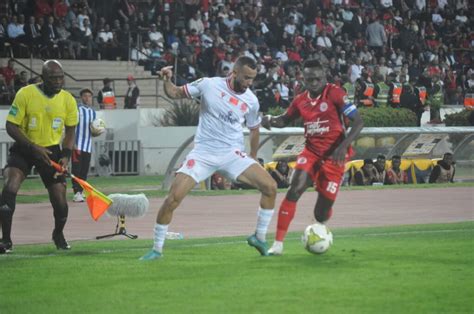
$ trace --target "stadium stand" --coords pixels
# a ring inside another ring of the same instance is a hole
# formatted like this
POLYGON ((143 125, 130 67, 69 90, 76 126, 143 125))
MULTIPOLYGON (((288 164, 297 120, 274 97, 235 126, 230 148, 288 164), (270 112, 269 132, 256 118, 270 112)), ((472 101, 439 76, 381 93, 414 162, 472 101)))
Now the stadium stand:
MULTIPOLYGON (((301 61, 307 58, 316 58, 328 65, 333 82, 352 90, 350 85, 358 79, 364 69, 372 83, 380 84, 384 92, 377 97, 384 97, 386 77, 392 72, 396 73, 398 82, 404 84, 414 80, 428 90, 428 97, 438 98, 441 89, 443 104, 464 104, 464 95, 474 89, 472 58, 474 35, 472 28, 472 8, 469 1, 461 0, 313 0, 164 0, 112 0, 108 1, 88 0, 14 1, 0 0, 0 40, 2 57, 81 59, 134 61, 152 74, 165 64, 175 64, 179 83, 183 84, 197 77, 220 74, 218 67, 228 53, 233 61, 240 55, 248 55, 259 62, 259 75, 255 85, 257 91, 271 84, 278 105, 283 83, 288 89, 290 99, 301 90, 301 61), (435 75, 440 77, 439 86, 433 86, 432 79, 435 75), (39 34, 38 40, 30 41, 25 38, 39 34), (54 20, 52 26, 47 25, 51 16, 54 20), (35 28, 31 29, 32 15, 35 28)), ((91 78, 113 76, 108 73, 87 72, 78 66, 78 76, 91 78)), ((136 73, 132 73, 136 78, 147 77, 136 73)))

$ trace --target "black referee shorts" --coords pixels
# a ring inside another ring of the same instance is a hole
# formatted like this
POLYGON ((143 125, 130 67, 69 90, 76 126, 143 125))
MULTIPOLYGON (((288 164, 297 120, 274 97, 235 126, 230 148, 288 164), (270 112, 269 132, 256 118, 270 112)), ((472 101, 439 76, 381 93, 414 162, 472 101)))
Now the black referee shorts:
MULTIPOLYGON (((29 150, 16 143, 14 143, 10 149, 10 151, 5 168, 12 167, 20 169, 24 173, 25 177, 29 175, 33 165, 40 175, 44 185, 47 188, 53 184, 58 183, 66 183, 65 175, 54 176, 56 172, 53 167, 44 163, 38 156, 34 156, 29 150)), ((61 154, 61 150, 59 145, 53 145, 55 146, 46 147, 53 153, 49 156, 52 161, 60 162, 61 154)))

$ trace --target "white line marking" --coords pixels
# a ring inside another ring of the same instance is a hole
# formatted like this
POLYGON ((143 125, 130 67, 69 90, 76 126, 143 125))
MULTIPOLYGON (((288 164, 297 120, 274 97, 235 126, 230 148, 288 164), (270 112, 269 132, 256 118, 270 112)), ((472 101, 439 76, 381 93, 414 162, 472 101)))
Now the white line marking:
MULTIPOLYGON (((396 236, 400 236, 418 234, 456 233, 457 232, 474 232, 474 229, 454 229, 432 230, 421 230, 393 232, 377 233, 345 234, 347 235, 336 235, 336 239, 339 238, 373 237, 396 236)), ((13 259, 32 259, 61 256, 74 257, 73 250, 71 255, 67 252, 57 253, 52 253, 41 255, 15 254, 16 253, 0 255, 0 260, 13 259)), ((231 241, 209 242, 190 244, 179 245, 180 248, 200 247, 205 247, 217 245, 238 244, 246 243, 245 240, 235 240, 231 241)), ((91 254, 108 254, 129 252, 136 251, 145 252, 143 251, 150 247, 133 247, 135 248, 112 249, 107 249, 91 252, 91 254)), ((287 237, 287 240, 300 240, 300 236, 295 237, 287 237)), ((180 240, 167 240, 170 241, 182 241, 180 240)), ((83 250, 81 253, 85 253, 83 250)))

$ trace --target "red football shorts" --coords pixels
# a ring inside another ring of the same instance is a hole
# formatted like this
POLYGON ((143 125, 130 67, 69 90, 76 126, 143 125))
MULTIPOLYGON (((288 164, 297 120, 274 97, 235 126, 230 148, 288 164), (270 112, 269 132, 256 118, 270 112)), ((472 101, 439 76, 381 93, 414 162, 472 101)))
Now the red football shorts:
POLYGON ((316 191, 329 199, 335 201, 338 192, 344 175, 344 165, 340 165, 330 160, 326 159, 324 160, 314 154, 305 148, 299 156, 298 156, 295 168, 296 169, 302 170, 309 174, 314 182, 316 191))

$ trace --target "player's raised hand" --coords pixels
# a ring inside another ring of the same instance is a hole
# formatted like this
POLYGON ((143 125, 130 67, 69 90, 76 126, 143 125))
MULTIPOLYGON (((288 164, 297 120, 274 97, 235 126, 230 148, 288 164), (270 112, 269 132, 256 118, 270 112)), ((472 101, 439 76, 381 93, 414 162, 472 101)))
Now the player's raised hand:
POLYGON ((173 66, 168 66, 164 67, 160 70, 159 75, 162 78, 166 80, 170 80, 172 78, 173 74, 173 66))

